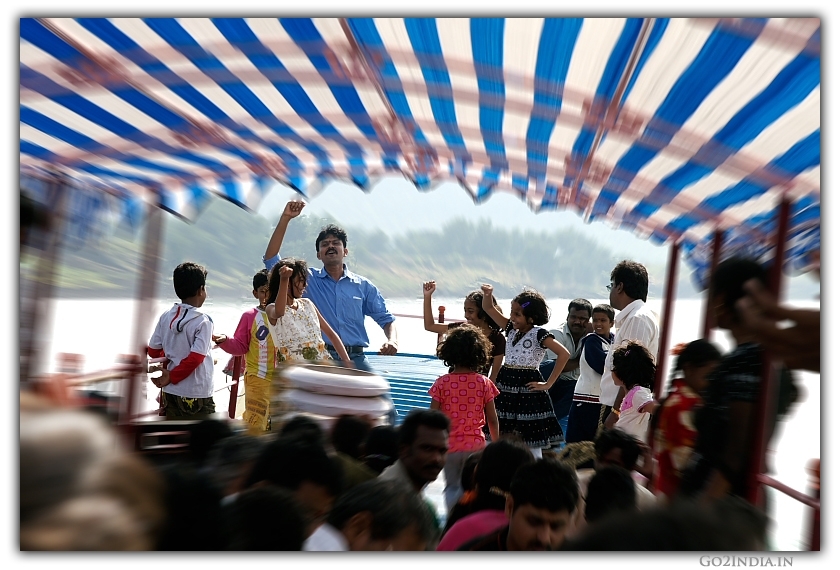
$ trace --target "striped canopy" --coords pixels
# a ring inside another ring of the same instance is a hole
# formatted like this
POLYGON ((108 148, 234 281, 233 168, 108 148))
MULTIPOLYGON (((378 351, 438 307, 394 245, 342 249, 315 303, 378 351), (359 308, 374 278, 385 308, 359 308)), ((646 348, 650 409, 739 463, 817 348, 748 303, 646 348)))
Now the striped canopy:
POLYGON ((779 203, 784 196, 792 206, 785 264, 791 273, 805 269, 820 246, 820 20, 816 18, 767 19, 663 18, 148 18, 20 19, 20 161, 22 178, 56 172, 79 188, 102 189, 136 218, 139 204, 158 206, 192 220, 214 194, 253 210, 276 180, 311 198, 328 181, 340 179, 366 189, 386 175, 406 176, 421 190, 454 179, 479 203, 496 191, 515 192, 535 211, 573 209, 587 222, 598 219, 659 243, 677 239, 702 284, 716 231, 723 231, 724 255, 735 250, 766 258, 772 254, 779 203))

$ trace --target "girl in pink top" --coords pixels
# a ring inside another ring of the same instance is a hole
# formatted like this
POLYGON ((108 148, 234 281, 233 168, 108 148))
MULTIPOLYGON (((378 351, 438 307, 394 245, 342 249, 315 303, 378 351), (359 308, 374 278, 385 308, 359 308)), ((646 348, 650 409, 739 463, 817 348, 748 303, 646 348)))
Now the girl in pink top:
POLYGON ((450 419, 449 447, 444 468, 445 485, 444 494, 447 509, 451 509, 463 492, 461 485, 461 473, 465 462, 471 453, 482 450, 486 443, 482 429, 484 425, 488 425, 492 442, 499 439, 499 423, 493 400, 500 392, 491 380, 477 371, 485 368, 490 358, 492 347, 484 334, 476 326, 465 324, 452 330, 438 347, 437 356, 453 371, 438 378, 428 392, 432 398, 430 407, 444 412, 450 419))

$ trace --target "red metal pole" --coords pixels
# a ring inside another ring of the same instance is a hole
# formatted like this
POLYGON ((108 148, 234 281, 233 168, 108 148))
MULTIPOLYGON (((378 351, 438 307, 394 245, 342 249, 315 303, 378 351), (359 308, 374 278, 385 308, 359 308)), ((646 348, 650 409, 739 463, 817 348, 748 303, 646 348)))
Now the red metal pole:
POLYGON ((242 368, 243 356, 236 356, 233 361, 232 380, 233 384, 230 389, 230 398, 228 412, 229 419, 235 419, 236 408, 238 393, 238 386, 242 368))
POLYGON ((677 282, 679 259, 680 244, 674 240, 671 246, 665 292, 663 313, 661 319, 661 327, 654 383, 654 395, 657 399, 661 397, 666 369, 666 359, 669 343, 670 329, 673 305, 677 282))
MULTIPOLYGON (((442 324, 444 323, 444 320, 445 306, 439 306, 438 309, 439 313, 438 318, 438 322, 442 324)), ((438 333, 437 338, 437 342, 439 345, 442 340, 443 334, 438 333)))
MULTIPOLYGON (((711 331, 713 327, 711 290, 710 283, 707 282, 706 297, 705 303, 704 318, 701 328, 700 337, 709 340, 711 331)), ((714 235, 713 242, 712 258, 708 272, 707 281, 708 281, 720 262, 723 234, 721 230, 717 230, 714 235)))
MULTIPOLYGON (((759 473, 763 473, 769 427, 767 422, 774 420, 774 412, 770 410, 771 396, 777 396, 776 388, 777 370, 772 360, 773 356, 765 351, 763 356, 762 375, 756 409, 753 420, 753 438, 751 448, 751 454, 747 484, 747 499, 755 505, 761 507, 760 485, 757 477, 759 473)), ((784 195, 778 207, 776 243, 774 263, 769 278, 769 290, 778 302, 781 290, 782 272, 785 259, 785 250, 790 214, 790 200, 784 195)))
MULTIPOLYGON (((820 551, 821 517, 821 508, 812 508, 811 529, 811 533, 809 543, 809 549, 812 551, 820 551)), ((811 485, 811 494, 815 499, 820 500, 821 470, 820 459, 814 459, 809 467, 812 476, 811 485)))

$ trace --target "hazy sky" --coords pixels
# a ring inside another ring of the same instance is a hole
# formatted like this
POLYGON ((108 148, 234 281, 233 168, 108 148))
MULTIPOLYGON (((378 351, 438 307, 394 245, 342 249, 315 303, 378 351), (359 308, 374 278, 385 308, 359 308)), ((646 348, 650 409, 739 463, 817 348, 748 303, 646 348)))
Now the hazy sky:
MULTIPOLYGON (((304 213, 318 216, 329 214, 341 225, 352 227, 374 226, 388 233, 398 235, 410 230, 435 229, 453 218, 490 219, 494 226, 508 229, 517 228, 549 231, 568 228, 581 233, 603 245, 618 256, 665 268, 670 246, 658 246, 623 229, 613 229, 599 220, 588 225, 573 211, 546 211, 535 213, 515 195, 504 191, 496 191, 482 204, 475 204, 470 196, 456 183, 445 183, 430 191, 420 192, 407 179, 394 177, 382 180, 367 193, 355 186, 334 181, 308 201, 304 213)), ((258 211, 271 221, 277 220, 287 201, 302 197, 287 187, 277 184, 264 199, 258 211)), ((811 276, 800 276, 789 281, 788 286, 796 290, 795 297, 811 299, 820 292, 819 283, 811 276)), ((687 284, 690 268, 682 261, 679 270, 681 295, 697 293, 692 285, 687 284)))

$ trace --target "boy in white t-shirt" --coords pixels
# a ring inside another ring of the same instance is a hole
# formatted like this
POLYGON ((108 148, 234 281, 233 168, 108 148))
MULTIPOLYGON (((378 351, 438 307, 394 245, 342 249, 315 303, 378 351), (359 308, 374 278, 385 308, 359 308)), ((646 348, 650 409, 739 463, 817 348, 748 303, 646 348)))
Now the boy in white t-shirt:
POLYGON ((173 282, 176 294, 182 300, 161 316, 147 347, 147 354, 153 358, 167 357, 160 377, 152 381, 162 390, 160 400, 162 414, 168 419, 204 419, 216 412, 213 397, 213 360, 210 354, 213 342, 219 339, 213 335, 213 323, 211 318, 197 310, 202 306, 207 297, 205 286, 207 271, 203 266, 190 262, 186 262, 177 266, 173 273, 173 282))

